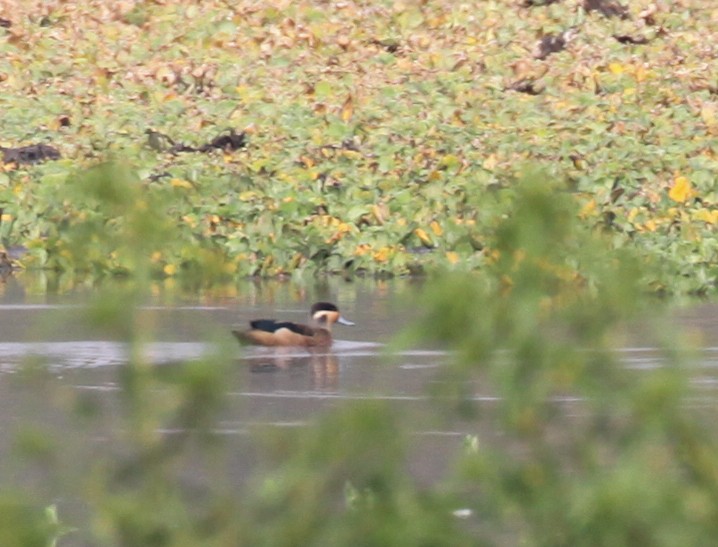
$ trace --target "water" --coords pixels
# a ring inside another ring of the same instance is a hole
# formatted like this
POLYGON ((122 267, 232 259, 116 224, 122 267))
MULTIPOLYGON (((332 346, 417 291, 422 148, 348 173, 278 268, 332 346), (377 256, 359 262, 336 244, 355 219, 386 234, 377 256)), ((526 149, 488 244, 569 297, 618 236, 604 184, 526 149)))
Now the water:
MULTIPOLYGON (((482 442, 501 442, 493 413, 499 398, 486 384, 475 383, 472 397, 480 411, 479 418, 469 421, 441 418, 429 394, 452 355, 426 346, 390 352, 387 345, 419 312, 412 304, 422 284, 407 281, 346 283, 338 280, 310 287, 281 283, 249 284, 229 292, 215 292, 189 297, 160 290, 141 308, 139 322, 147 327, 148 341, 142 348, 147 363, 170 371, 180 363, 212 356, 218 339, 232 347, 232 365, 226 378, 227 400, 213 429, 230 446, 230 480, 241 489, 258 463, 253 434, 265 427, 275 430, 307 427, 348 401, 384 401, 407 419, 410 444, 408 470, 419 483, 432 484, 446 476, 467 435, 478 435, 482 442), (335 344, 330 351, 310 351, 294 348, 239 348, 230 335, 231 328, 245 326, 250 319, 263 317, 305 321, 309 305, 315 300, 333 300, 356 326, 335 328, 335 344)), ((0 296, 0 482, 36 492, 62 504, 64 500, 58 475, 81 476, 97 457, 122 450, 123 406, 119 379, 128 357, 128 347, 117 333, 96 326, 83 305, 91 300, 92 292, 72 292, 63 296, 35 296, 25 291, 22 284, 11 278, 0 296), (17 445, 27 429, 62 448, 50 466, 45 463, 16 465, 17 445), (77 409, 83 405, 92 410, 93 421, 77 420, 77 409)), ((693 365, 691 405, 714 404, 718 386, 718 307, 704 303, 678 312, 672 324, 690 332, 701 348, 693 365)), ((640 372, 665 366, 660 350, 635 340, 618 351, 626 367, 640 372)), ((568 416, 581 413, 580 399, 568 396, 555 399, 568 416)), ((179 433, 170 426, 158 426, 165 435, 179 433)), ((185 475, 190 484, 197 479, 190 468, 185 475)))
MULTIPOLYGON (((419 481, 434 481, 447 467, 450 455, 469 430, 430 419, 433 408, 426 389, 449 356, 444 352, 419 347, 388 355, 385 343, 408 324, 417 311, 407 303, 420 287, 409 280, 389 283, 366 281, 353 283, 337 281, 307 288, 287 283, 248 283, 233 294, 213 293, 190 297, 159 291, 140 308, 139 323, 147 326, 147 342, 143 347, 143 356, 152 366, 171 371, 183 362, 213 355, 218 338, 232 350, 232 365, 226 377, 227 401, 213 429, 231 446, 233 482, 244 485, 256 463, 252 434, 265 427, 274 429, 305 427, 348 401, 383 400, 401 412, 415 416, 422 425, 409 432, 417 440, 410 468, 419 481), (306 322, 309 307, 314 300, 333 300, 356 326, 335 326, 335 342, 330 351, 308 351, 302 348, 241 348, 230 334, 232 328, 247 326, 250 319, 266 317, 306 322), (447 437, 456 439, 453 446, 446 444, 447 437)), ((115 451, 124 426, 120 378, 130 350, 118 333, 97 326, 84 305, 92 300, 93 292, 75 291, 63 296, 35 296, 24 292, 20 283, 8 286, 0 301, 0 458, 11 455, 21 427, 37 428, 40 435, 63 444, 64 474, 76 467, 78 475, 99 455, 115 451), (78 404, 92 409, 94 419, 80 424, 75 416, 78 404)), ((36 488, 43 489, 49 484, 45 472, 35 470, 28 475, 36 488)), ((15 481, 16 470, 6 465, 3 475, 15 481)), ((169 426, 159 426, 164 434, 178 433, 169 426)), ((51 487, 49 495, 58 495, 51 487)))
MULTIPOLYGON (((230 329, 245 326, 251 318, 271 317, 304 322, 312 300, 327 299, 338 303, 344 315, 356 323, 355 327, 336 326, 334 347, 328 352, 289 348, 236 348, 236 367, 228 381, 229 397, 248 402, 249 413, 224 417, 222 429, 226 433, 246 431, 248 425, 299 425, 311 422, 322 409, 343 400, 378 399, 408 405, 429 404, 427 389, 451 356, 445 352, 418 347, 389 355, 385 346, 418 312, 409 304, 422 285, 407 281, 380 282, 364 280, 350 284, 338 280, 311 288, 284 283, 248 283, 231 296, 212 294, 189 298, 160 292, 141 308, 141 322, 149 327, 151 339, 143 348, 146 360, 156 366, 167 366, 209 355, 218 336, 230 338, 230 329)), ((118 391, 118 370, 126 363, 128 347, 117 336, 98 329, 86 318, 83 304, 91 295, 74 292, 62 297, 26 295, 21 282, 11 279, 0 299, 0 374, 13 376, 31 357, 42 362, 56 385, 83 392, 110 393, 118 391)), ((676 314, 676 324, 693 332, 703 348, 692 381, 699 393, 711 395, 718 385, 718 316, 714 305, 699 305, 676 314)), ((627 367, 638 370, 662 367, 660 351, 650 346, 630 345, 619 350, 627 367)), ((473 398, 477 403, 491 405, 497 396, 478 385, 473 398)), ((466 435, 467 429, 438 431, 417 429, 417 434, 466 435)), ((7 383, 0 381, 0 406, 7 398, 2 392, 7 383)), ((6 419, 11 412, 0 407, 6 419)))

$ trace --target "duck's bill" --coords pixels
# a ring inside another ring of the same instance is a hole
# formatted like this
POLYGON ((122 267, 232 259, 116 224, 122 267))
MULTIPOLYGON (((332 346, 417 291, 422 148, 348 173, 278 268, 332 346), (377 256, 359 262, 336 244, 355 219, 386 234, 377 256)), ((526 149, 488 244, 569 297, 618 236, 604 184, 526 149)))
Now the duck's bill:
POLYGON ((337 323, 349 326, 351 326, 355 325, 355 323, 348 320, 341 316, 337 319, 337 323))

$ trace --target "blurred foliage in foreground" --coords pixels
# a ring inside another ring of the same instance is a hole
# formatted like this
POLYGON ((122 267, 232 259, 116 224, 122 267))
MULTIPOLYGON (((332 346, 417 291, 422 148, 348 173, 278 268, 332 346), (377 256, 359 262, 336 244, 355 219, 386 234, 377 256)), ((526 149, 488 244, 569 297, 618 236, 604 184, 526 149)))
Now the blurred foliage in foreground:
POLYGON ((573 200, 535 174, 519 183, 514 213, 496 229, 495 260, 480 277, 455 274, 440 277, 428 297, 428 307, 419 333, 458 351, 455 365, 446 371, 445 387, 436 394, 455 403, 458 412, 470 419, 479 417, 471 401, 472 389, 499 393, 496 427, 504 433, 496 443, 483 443, 480 435, 472 441, 457 470, 456 485, 468 496, 479 521, 479 536, 491 543, 514 545, 709 545, 718 531, 718 446, 713 418, 714 402, 698 410, 687 400, 689 371, 679 357, 677 332, 656 329, 653 336, 661 364, 652 370, 629 370, 617 348, 631 339, 625 334, 630 325, 649 323, 647 312, 655 316, 656 300, 645 301, 640 282, 642 265, 627 253, 611 251, 604 237, 596 237, 576 222, 573 200))
MULTIPOLYGON (((54 537, 59 527, 69 538, 86 537, 92 545, 172 546, 195 545, 376 545, 606 545, 711 545, 718 532, 718 453, 711 402, 700 408, 689 405, 687 373, 674 340, 655 335, 661 366, 646 370, 628 370, 616 350, 626 339, 626 329, 649 310, 641 289, 641 262, 622 252, 612 251, 606 237, 579 225, 574 198, 539 174, 528 174, 513 182, 514 196, 491 242, 492 258, 481 274, 439 274, 425 293, 424 316, 407 337, 415 342, 433 340, 455 350, 455 363, 442 369, 434 396, 437 417, 475 425, 476 435, 468 438, 447 481, 431 486, 420 486, 406 473, 407 437, 417 425, 385 404, 345 402, 310 426, 257 434, 257 467, 243 489, 230 482, 226 447, 214 432, 218 411, 225 405, 224 380, 235 347, 218 343, 216 355, 172 367, 154 367, 142 357, 148 327, 138 322, 133 310, 146 288, 138 278, 124 285, 124 292, 103 295, 87 310, 88 320, 122 334, 129 344, 129 363, 118 371, 121 396, 115 413, 125 426, 104 432, 118 449, 97 458, 72 485, 70 499, 81 499, 85 513, 72 530, 20 508, 18 513, 27 517, 13 521, 18 537, 54 537), (491 414, 474 398, 479 390, 497 395, 491 414), (203 484, 189 484, 182 478, 188 462, 203 484)), ((117 236, 140 264, 163 225, 129 214, 117 236)), ((80 396, 72 403, 80 423, 92 424, 92 408, 80 396)), ((121 181, 102 201, 109 208, 133 191, 121 181)), ((82 229, 72 241, 80 247, 96 234, 82 229)), ((151 267, 138 267, 148 278, 151 267)))
MULTIPOLYGON (((88 204, 68 199, 67 190, 80 170, 115 157, 124 158, 142 195, 162 194, 162 201, 146 201, 147 212, 167 217, 172 243, 152 252, 157 276, 173 276, 207 258, 220 259, 225 276, 273 276, 321 271, 398 275, 450 264, 455 269, 481 269, 491 252, 492 232, 511 189, 506 186, 524 161, 544 163, 556 179, 566 180, 580 205, 583 224, 612 234, 611 247, 636 249, 640 255, 663 257, 659 265, 645 271, 645 284, 658 291, 699 293, 714 290, 718 272, 716 166, 718 122, 713 41, 718 25, 714 0, 633 0, 623 9, 616 0, 513 1, 329 2, 275 0, 261 5, 252 0, 74 2, 1 0, 0 9, 0 107, 3 123, 0 145, 9 148, 40 141, 58 147, 63 159, 32 166, 7 164, 0 169, 0 236, 3 244, 29 248, 23 266, 86 272, 87 262, 66 255, 67 231, 87 213, 88 204), (228 128, 246 131, 247 146, 235 151, 173 153, 170 144, 149 143, 144 130, 151 129, 196 148, 228 128), (561 44, 548 56, 536 50, 539 43, 561 44)), ((92 257, 92 275, 131 271, 125 251, 109 245, 92 257)), ((112 230, 117 219, 95 218, 96 225, 112 230)))

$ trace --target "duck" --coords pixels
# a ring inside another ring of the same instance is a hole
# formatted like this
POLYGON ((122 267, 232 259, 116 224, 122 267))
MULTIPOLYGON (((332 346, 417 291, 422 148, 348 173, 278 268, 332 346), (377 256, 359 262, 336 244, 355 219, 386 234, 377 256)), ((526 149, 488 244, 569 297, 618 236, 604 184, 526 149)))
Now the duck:
POLYGON ((278 321, 271 319, 259 319, 250 321, 250 328, 246 330, 233 330, 232 332, 241 343, 252 345, 271 346, 330 347, 333 341, 331 329, 334 323, 350 326, 355 324, 344 318, 335 304, 328 302, 315 302, 310 309, 311 326, 287 321, 278 321))

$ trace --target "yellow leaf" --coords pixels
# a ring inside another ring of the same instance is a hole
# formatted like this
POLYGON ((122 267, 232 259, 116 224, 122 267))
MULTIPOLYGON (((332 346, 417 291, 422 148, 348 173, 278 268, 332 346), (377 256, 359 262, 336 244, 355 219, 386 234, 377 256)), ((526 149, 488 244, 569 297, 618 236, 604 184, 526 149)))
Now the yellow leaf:
POLYGON ((343 157, 347 158, 351 160, 357 160, 363 157, 363 156, 364 155, 357 151, 353 150, 341 150, 339 154, 342 158, 343 157))
POLYGON ((442 179, 442 175, 440 171, 436 169, 433 169, 429 174, 427 178, 429 182, 434 182, 438 181, 442 179))
POLYGON ((583 205, 578 215, 582 218, 586 218, 592 216, 596 214, 597 205, 595 200, 591 199, 583 205))
POLYGON ((609 71, 614 74, 618 75, 622 74, 625 70, 624 66, 619 63, 610 63, 608 66, 609 71))
POLYGON ((164 266, 163 270, 166 276, 174 276, 177 270, 176 266, 172 264, 168 264, 164 266))
POLYGON ((341 112, 341 118, 346 124, 350 121, 353 115, 353 98, 351 94, 349 94, 342 107, 341 112))
POLYGON ((684 202, 693 196, 694 192, 689 180, 684 176, 678 176, 674 179, 674 183, 669 192, 669 196, 671 200, 680 203, 684 202))
POLYGON ((414 231, 415 235, 420 239, 422 243, 428 246, 433 246, 433 243, 426 231, 421 228, 416 228, 414 231))
POLYGON ((390 257, 391 248, 385 246, 378 250, 373 253, 373 259, 377 262, 386 262, 390 257))
POLYGON ((371 246, 367 244, 359 244, 355 250, 354 253, 355 256, 362 256, 366 254, 371 250, 371 246))
POLYGON ((457 252, 452 251, 448 251, 445 256, 450 264, 454 265, 459 262, 459 256, 457 252))
POLYGON ((443 234, 443 230, 441 226, 438 222, 434 220, 430 224, 430 226, 433 232, 436 236, 440 236, 443 234))
POLYGON ((710 210, 705 208, 701 208, 693 214, 693 218, 710 224, 714 224, 718 223, 718 209, 710 210))
POLYGON ((170 182, 171 186, 181 188, 191 188, 193 187, 191 183, 183 179, 176 178, 172 178, 170 182))

